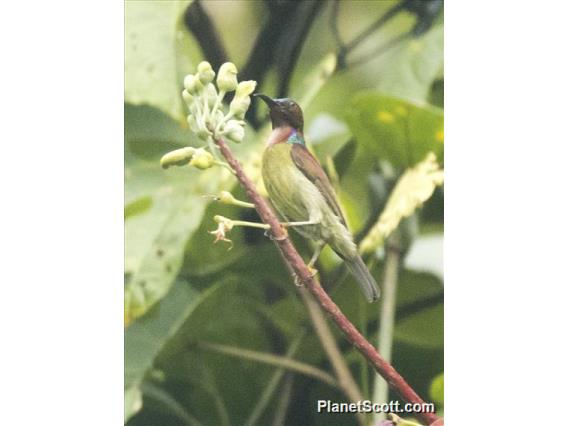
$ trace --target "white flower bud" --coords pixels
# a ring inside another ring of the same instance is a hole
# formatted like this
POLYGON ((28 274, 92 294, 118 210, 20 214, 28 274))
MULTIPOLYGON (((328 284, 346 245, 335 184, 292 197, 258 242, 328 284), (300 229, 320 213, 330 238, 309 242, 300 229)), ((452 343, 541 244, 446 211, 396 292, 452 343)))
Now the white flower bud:
POLYGON ((182 97, 186 104, 189 106, 193 103, 193 97, 187 90, 183 90, 182 93, 182 97))
POLYGON ((237 69, 235 65, 230 62, 226 62, 220 67, 217 78, 217 85, 220 91, 229 92, 235 90, 237 87, 238 82, 237 79, 237 69))
POLYGON ((210 83, 206 86, 205 92, 205 96, 206 96, 209 108, 213 108, 217 98, 217 91, 214 84, 210 83))
POLYGON ((243 119, 245 114, 248 109, 250 105, 251 101, 249 96, 243 97, 239 97, 235 96, 230 105, 230 113, 235 117, 239 119, 243 119))
POLYGON ((204 141, 208 141, 207 140, 210 135, 209 131, 208 130, 204 128, 200 128, 196 133, 199 138, 204 141))
POLYGON ((230 204, 230 205, 234 204, 236 200, 232 194, 230 192, 226 191, 221 191, 221 192, 218 198, 219 198, 219 201, 224 204, 230 204))
POLYGON ((226 137, 234 142, 239 143, 243 141, 245 132, 243 127, 235 120, 231 120, 224 126, 224 133, 226 137))
POLYGON ((199 129, 194 115, 188 115, 187 120, 189 127, 192 132, 197 133, 197 132, 199 129))
POLYGON ((215 76, 215 72, 213 70, 209 62, 205 61, 204 61, 199 64, 197 68, 198 72, 198 77, 200 81, 203 85, 207 85, 207 84, 212 82, 215 76))
POLYGON ((250 81, 244 81, 239 83, 237 87, 235 97, 245 97, 250 95, 254 92, 255 88, 256 88, 257 82, 253 80, 248 80, 250 81))
POLYGON ((196 149, 192 147, 187 147, 172 151, 166 154, 161 158, 160 163, 162 168, 166 169, 171 166, 181 166, 185 165, 189 163, 196 149))
POLYGON ((189 74, 184 79, 184 87, 190 94, 195 95, 199 93, 203 88, 203 85, 197 76, 189 74))
POLYGON ((196 149, 190 162, 189 163, 190 165, 202 170, 208 169, 214 165, 214 159, 213 155, 204 149, 200 148, 196 149))

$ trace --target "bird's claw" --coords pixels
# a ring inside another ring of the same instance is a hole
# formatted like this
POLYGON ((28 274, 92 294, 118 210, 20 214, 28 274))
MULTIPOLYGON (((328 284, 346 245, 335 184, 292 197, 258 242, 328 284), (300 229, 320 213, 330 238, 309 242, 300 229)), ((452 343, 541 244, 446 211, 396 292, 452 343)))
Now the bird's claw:
POLYGON ((286 234, 280 237, 275 237, 271 231, 272 230, 268 229, 264 232, 264 236, 268 238, 273 241, 282 241, 289 237, 288 236, 285 227, 284 229, 285 233, 286 234))
MULTIPOLYGON (((293 274, 294 284, 298 287, 303 287, 305 283, 302 280, 298 275, 298 274, 294 272, 293 274)), ((307 266, 310 273, 310 277, 314 277, 318 274, 318 270, 309 266, 307 266)))
POLYGON ((319 272, 318 270, 308 265, 308 267, 307 265, 309 272, 310 270, 311 277, 315 277, 319 272))

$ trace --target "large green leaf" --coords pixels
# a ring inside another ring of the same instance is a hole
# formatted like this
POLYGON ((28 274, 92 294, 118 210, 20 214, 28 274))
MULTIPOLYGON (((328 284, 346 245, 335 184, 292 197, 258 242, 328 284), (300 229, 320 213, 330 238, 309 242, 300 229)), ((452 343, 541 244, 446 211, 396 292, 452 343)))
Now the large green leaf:
POLYGON ((158 159, 169 150, 196 143, 196 138, 166 114, 153 107, 125 105, 125 118, 125 259, 126 286, 125 291, 125 318, 127 323, 142 315, 156 302, 166 294, 179 272, 183 262, 186 246, 201 223, 208 202, 202 195, 209 193, 216 193, 232 179, 226 170, 217 168, 201 171, 190 167, 162 169, 158 159))
POLYGON ((380 159, 389 161, 393 166, 401 168, 411 167, 423 159, 429 152, 433 152, 438 158, 442 158, 443 142, 443 112, 438 108, 426 105, 420 105, 389 96, 376 92, 357 94, 353 99, 347 114, 347 121, 362 149, 380 159))
POLYGON ((385 55, 384 60, 385 66, 379 73, 377 88, 392 95, 417 102, 421 102, 426 100, 432 85, 443 67, 443 26, 438 24, 420 38, 410 40, 385 55))
POLYGON ((169 293, 142 318, 130 325, 125 331, 125 378, 124 382, 126 402, 131 401, 127 413, 130 417, 141 407, 139 389, 144 377, 152 367, 155 359, 165 346, 179 331, 183 324, 188 321, 198 306, 218 292, 220 285, 212 287, 201 294, 195 290, 186 282, 178 281, 171 289, 169 293))
POLYGON ((213 213, 205 215, 206 221, 202 221, 207 205, 211 201, 203 196, 209 194, 218 194, 221 189, 229 189, 235 182, 226 169, 214 168, 204 171, 200 171, 187 167, 162 170, 157 160, 153 162, 137 159, 126 164, 126 192, 127 212, 132 212, 132 205, 152 203, 150 207, 135 215, 129 214, 125 224, 126 255, 125 260, 126 283, 125 294, 125 319, 128 323, 142 315, 156 302, 164 296, 180 271, 185 258, 187 267, 194 273, 204 273, 211 272, 241 256, 243 243, 241 231, 237 229, 230 235, 239 246, 228 253, 227 246, 221 244, 213 245, 214 237, 206 232, 217 227, 212 219, 213 215, 229 211, 236 213, 236 209, 220 205, 213 205, 208 211, 213 213))
POLYGON ((436 305, 419 311, 412 315, 397 322, 394 335, 395 340, 409 343, 416 346, 423 346, 429 348, 435 348, 443 346, 444 342, 443 337, 443 323, 444 319, 443 312, 443 302, 436 305))
POLYGON ((139 385, 134 385, 128 388, 125 388, 124 397, 124 421, 126 421, 140 410, 142 406, 142 394, 139 385))
POLYGON ((191 316, 180 328, 174 339, 170 340, 155 362, 156 367, 164 372, 167 382, 175 385, 179 391, 175 393, 176 399, 201 421, 205 424, 222 424, 223 419, 228 412, 231 423, 238 424, 248 415, 260 392, 270 378, 275 367, 259 364, 255 361, 237 360, 224 354, 207 351, 192 344, 201 341, 218 343, 255 351, 273 353, 274 349, 271 345, 271 336, 267 334, 265 322, 261 321, 253 305, 260 302, 256 297, 251 297, 248 287, 260 283, 243 279, 226 270, 226 277, 214 286, 221 288, 201 302, 191 316))
POLYGON ((125 1, 125 100, 134 104, 148 104, 159 108, 176 119, 181 119, 183 114, 182 103, 180 98, 181 82, 179 78, 178 68, 186 68, 185 73, 190 72, 187 56, 182 53, 187 49, 187 35, 181 27, 180 22, 182 13, 192 1, 125 1))

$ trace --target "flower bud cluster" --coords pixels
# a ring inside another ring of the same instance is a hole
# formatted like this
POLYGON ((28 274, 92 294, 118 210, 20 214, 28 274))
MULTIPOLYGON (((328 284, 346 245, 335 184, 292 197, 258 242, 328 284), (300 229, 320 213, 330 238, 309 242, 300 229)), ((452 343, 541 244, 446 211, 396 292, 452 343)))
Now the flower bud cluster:
POLYGON ((229 140, 238 143, 244 139, 244 117, 251 103, 250 95, 255 91, 256 81, 248 81, 238 82, 236 66, 228 61, 221 66, 217 75, 216 86, 213 82, 215 78, 215 73, 209 63, 205 61, 199 64, 195 75, 187 75, 184 80, 184 88, 182 96, 189 109, 188 124, 191 130, 202 140, 211 142, 211 138, 217 138, 224 137, 229 140), (225 95, 232 91, 236 92, 230 104, 228 113, 224 113, 222 101, 225 95))

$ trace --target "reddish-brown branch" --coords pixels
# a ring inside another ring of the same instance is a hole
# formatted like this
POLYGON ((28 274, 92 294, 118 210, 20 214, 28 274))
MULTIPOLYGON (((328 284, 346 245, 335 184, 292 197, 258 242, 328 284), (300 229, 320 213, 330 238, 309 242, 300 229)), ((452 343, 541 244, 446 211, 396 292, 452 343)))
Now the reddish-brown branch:
MULTIPOLYGON (((375 369, 406 402, 416 404, 424 404, 424 402, 397 371, 389 364, 355 327, 332 300, 323 289, 320 284, 312 275, 308 268, 288 237, 287 231, 282 227, 278 219, 266 201, 257 191, 254 184, 245 174, 239 162, 234 156, 224 140, 220 139, 215 141, 224 157, 235 172, 237 178, 246 191, 263 222, 270 225, 272 236, 284 259, 302 282, 304 282, 319 304, 328 314, 349 340, 375 369)), ((421 413, 415 412, 416 416, 429 425, 440 419, 434 413, 421 413)))

